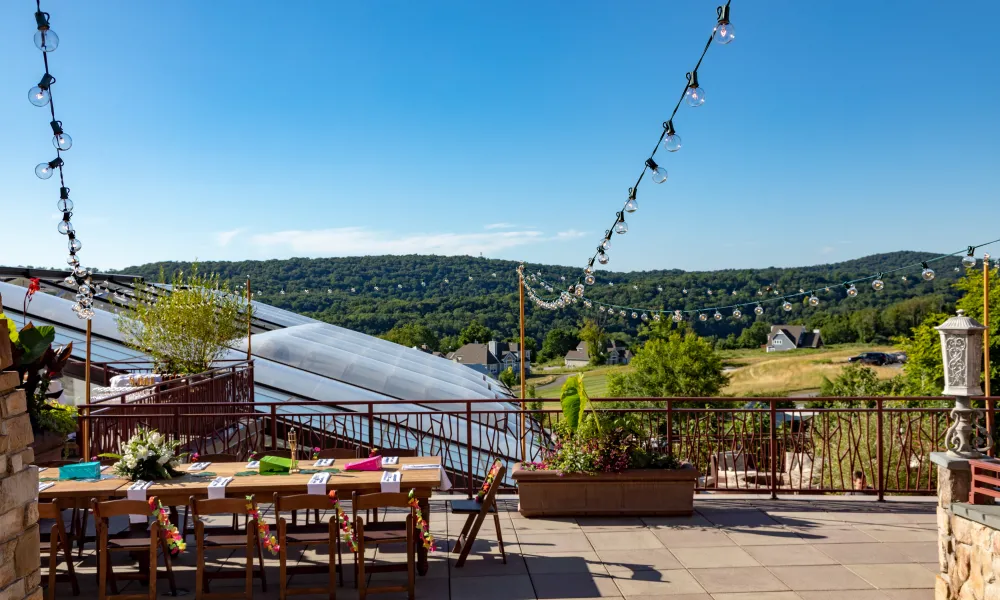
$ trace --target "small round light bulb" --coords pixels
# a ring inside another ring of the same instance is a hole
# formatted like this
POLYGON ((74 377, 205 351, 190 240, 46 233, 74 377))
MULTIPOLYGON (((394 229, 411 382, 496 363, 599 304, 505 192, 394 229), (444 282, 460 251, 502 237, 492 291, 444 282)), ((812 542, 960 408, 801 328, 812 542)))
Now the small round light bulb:
POLYGON ((728 22, 720 22, 717 26, 714 38, 717 43, 724 45, 731 43, 735 38, 735 30, 732 24, 728 22))
POLYGON ((763 314, 764 313, 764 309, 761 305, 757 305, 754 309, 755 314, 759 316, 763 314))
POLYGON ((595 283, 596 279, 594 275, 592 274, 588 274, 585 278, 585 283, 588 285, 592 285, 595 283))
POLYGON ((715 311, 715 312, 713 316, 716 321, 721 321, 723 317, 721 313, 719 311, 715 311))
POLYGON ((735 309, 733 312, 733 318, 738 320, 742 318, 742 313, 739 309, 735 309))
POLYGON ((638 208, 638 204, 635 198, 629 198, 624 208, 625 212, 634 213, 638 208))
POLYGON ((38 86, 34 86, 29 91, 29 100, 34 106, 41 107, 46 106, 50 100, 50 94, 47 89, 43 89, 38 86))
POLYGON ((922 278, 926 281, 931 281, 935 278, 935 274, 934 270, 926 266, 926 263, 921 273, 922 278))
POLYGON ((60 234, 65 235, 72 231, 73 231, 73 225, 68 221, 63 220, 59 222, 57 226, 57 230, 60 234))
POLYGON ((603 265, 604 265, 608 264, 609 260, 609 256, 608 255, 604 253, 600 253, 598 256, 598 262, 603 265))
POLYGON ((668 175, 666 169, 660 166, 653 169, 651 174, 652 180, 656 183, 662 184, 667 181, 668 175))
POLYGON ((615 232, 620 235, 625 235, 628 231, 628 227, 626 222, 623 219, 618 221, 618 222, 615 226, 615 232))
POLYGON ((851 284, 847 289, 847 293, 849 297, 855 297, 858 295, 858 291, 855 285, 851 284))
POLYGON ((700 313, 699 316, 699 320, 703 322, 707 321, 708 317, 709 316, 705 313, 700 313))
POLYGON ((680 136, 676 133, 672 133, 665 136, 663 140, 662 144, 665 149, 670 152, 675 152, 680 149, 682 145, 682 141, 680 136))
POLYGON ((880 278, 876 278, 872 283, 872 287, 874 291, 882 291, 885 286, 884 281, 880 278))
POLYGON ((688 87, 684 96, 687 104, 692 107, 698 107, 704 104, 705 100, 705 93, 703 89, 699 87, 688 87))
POLYGON ((35 173, 38 178, 45 180, 51 178, 56 168, 50 166, 49 162, 44 162, 38 164, 35 168, 35 173))
POLYGON ((810 306, 815 307, 819 305, 820 301, 818 297, 814 294, 809 297, 808 302, 810 306))
POLYGON ((786 312, 790 312, 793 308, 791 303, 790 302, 786 300, 782 305, 782 307, 786 312))
POLYGON ((968 255, 962 258, 962 264, 966 269, 970 269, 975 267, 977 263, 977 259, 972 255, 968 255))
POLYGON ((57 49, 59 44, 59 38, 57 34, 50 29, 45 30, 38 30, 34 35, 34 43, 38 49, 44 52, 51 52, 57 49))

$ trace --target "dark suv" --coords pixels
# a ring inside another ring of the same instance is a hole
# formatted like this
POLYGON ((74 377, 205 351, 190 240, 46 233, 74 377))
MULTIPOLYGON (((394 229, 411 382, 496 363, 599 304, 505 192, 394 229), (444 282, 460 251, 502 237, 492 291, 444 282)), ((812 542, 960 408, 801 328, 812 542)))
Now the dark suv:
POLYGON ((865 352, 853 357, 848 358, 848 362, 852 363, 856 363, 881 366, 892 362, 892 359, 887 354, 880 352, 865 352))

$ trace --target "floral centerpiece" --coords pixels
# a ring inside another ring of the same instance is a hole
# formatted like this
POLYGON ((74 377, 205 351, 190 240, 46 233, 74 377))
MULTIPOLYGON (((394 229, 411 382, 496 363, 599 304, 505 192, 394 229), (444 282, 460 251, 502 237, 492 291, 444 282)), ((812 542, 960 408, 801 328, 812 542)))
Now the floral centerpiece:
POLYGON ((174 478, 180 474, 176 469, 184 455, 178 453, 180 442, 170 441, 155 430, 140 429, 125 445, 121 454, 101 454, 101 458, 114 458, 117 462, 112 466, 114 474, 136 481, 140 480, 149 481, 174 478))

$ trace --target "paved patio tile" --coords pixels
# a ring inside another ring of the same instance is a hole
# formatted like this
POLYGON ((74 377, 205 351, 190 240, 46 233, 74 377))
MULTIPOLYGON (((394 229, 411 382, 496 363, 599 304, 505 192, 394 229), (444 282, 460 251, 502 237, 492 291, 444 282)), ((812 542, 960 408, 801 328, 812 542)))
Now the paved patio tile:
POLYGON ((849 544, 826 544, 819 546, 820 550, 841 564, 893 564, 913 562, 911 558, 902 553, 898 548, 899 545, 895 545, 880 543, 849 544))
POLYGON ((586 535, 594 549, 599 550, 655 549, 664 547, 660 540, 652 533, 644 529, 628 532, 588 532, 586 535))
POLYGON ((740 526, 728 527, 723 528, 726 533, 733 541, 742 546, 781 545, 795 545, 808 543, 797 532, 788 528, 776 526, 754 527, 740 526))
POLYGON ((456 566, 458 555, 454 553, 448 561, 448 575, 452 578, 459 578, 504 575, 523 575, 528 573, 524 559, 518 554, 507 553, 507 564, 503 564, 501 556, 498 552, 496 555, 486 555, 478 556, 470 555, 464 565, 460 568, 456 566))
POLYGON ((708 592, 713 594, 720 593, 755 592, 788 591, 788 587, 763 567, 742 567, 738 568, 721 568, 691 569, 691 573, 704 588, 708 592))
POLYGON ((676 558, 672 552, 666 549, 647 549, 643 550, 598 550, 597 554, 609 573, 614 576, 628 578, 636 571, 653 570, 666 570, 682 568, 681 564, 676 558))
POLYGON ((511 521, 516 531, 528 531, 532 532, 539 531, 562 530, 568 530, 579 531, 580 527, 574 518, 531 518, 531 519, 520 517, 522 518, 512 518, 511 521))
POLYGON ((496 576, 451 579, 451 600, 535 600, 536 596, 529 575, 510 576, 498 575, 496 576))
POLYGON ((666 594, 648 595, 626 596, 626 600, 712 600, 712 596, 706 593, 700 593, 696 594, 666 594))
POLYGON ((900 525, 899 526, 889 525, 854 525, 857 529, 882 542, 937 542, 937 531, 900 525))
POLYGON ((933 588, 927 589, 895 589, 883 590, 883 593, 890 598, 897 600, 935 600, 935 592, 933 588))
POLYGON ((919 564, 906 564, 856 565, 848 565, 849 569, 873 585, 881 589, 898 588, 934 588, 934 574, 919 564))
POLYGON ((886 600, 887 596, 879 590, 848 590, 846 591, 801 591, 797 592, 803 600, 886 600))
POLYGON ((598 575, 608 575, 608 570, 595 552, 573 552, 569 553, 558 553, 539 555, 530 555, 523 558, 530 575, 545 574, 570 573, 590 573, 598 575))
POLYGON ((750 546, 745 548, 746 552, 762 565, 767 566, 792 566, 836 564, 837 562, 815 547, 808 545, 790 545, 788 546, 750 546))
POLYGON ((635 597, 646 598, 656 598, 686 594, 698 594, 706 592, 689 571, 681 569, 676 570, 659 570, 641 571, 633 573, 631 577, 614 577, 613 579, 623 595, 630 599, 635 597))
POLYGON ((755 527, 775 526, 779 524, 764 512, 756 509, 748 510, 736 510, 728 511, 704 510, 698 512, 715 525, 732 526, 755 527))
POLYGON ((578 524, 585 532, 598 531, 632 531, 645 528, 646 526, 642 519, 635 517, 578 517, 576 520, 578 524))
POLYGON ((738 547, 698 547, 694 548, 676 548, 672 552, 685 568, 749 567, 756 567, 761 565, 754 558, 743 549, 738 547))
POLYGON ((578 531, 572 532, 559 532, 554 531, 544 533, 518 534, 518 543, 523 554, 540 554, 574 552, 590 552, 594 550, 587 536, 578 531))
POLYGON ((687 547, 726 546, 733 546, 737 545, 721 529, 711 528, 658 528, 650 530, 667 549, 687 547))
POLYGON ((649 527, 711 527, 714 525, 707 519, 698 513, 688 517, 642 517, 642 521, 649 527))
POLYGON ((791 589, 796 591, 803 590, 828 590, 833 591, 870 589, 874 587, 842 565, 827 565, 825 566, 793 566, 771 567, 771 572, 791 589))
POLYGON ((614 580, 609 576, 595 575, 587 573, 560 573, 556 574, 546 574, 532 575, 531 579, 538 599, 569 598, 621 598, 622 595, 614 580))
POLYGON ((713 595, 714 600, 801 600, 799 595, 794 592, 788 591, 783 592, 759 592, 737 593, 722 593, 713 595))
POLYGON ((878 541, 873 537, 858 529, 848 525, 841 526, 826 526, 805 528, 789 527, 805 540, 808 544, 847 543, 870 543, 878 541))

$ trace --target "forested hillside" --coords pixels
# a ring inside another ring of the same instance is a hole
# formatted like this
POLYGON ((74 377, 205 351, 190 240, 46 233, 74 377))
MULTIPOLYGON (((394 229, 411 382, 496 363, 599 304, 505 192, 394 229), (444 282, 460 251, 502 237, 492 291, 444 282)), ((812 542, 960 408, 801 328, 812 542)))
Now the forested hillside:
MULTIPOLYGON (((960 276, 958 256, 932 263, 938 277, 929 282, 921 280, 919 266, 885 275, 885 289, 875 293, 868 282, 858 283, 859 295, 851 299, 839 282, 886 272, 935 257, 935 253, 899 252, 869 256, 841 263, 805 267, 695 272, 668 270, 622 273, 599 270, 597 283, 586 291, 592 299, 625 306, 689 310, 777 297, 765 287, 772 286, 782 294, 828 287, 817 295, 821 301, 817 308, 798 301, 791 312, 785 313, 777 302, 765 303, 766 313, 758 318, 749 309, 742 320, 724 319, 692 322, 693 329, 702 336, 718 338, 722 346, 755 345, 771 323, 803 324, 821 329, 827 342, 877 341, 907 332, 929 312, 938 311, 959 297, 952 285, 960 276), (759 325, 738 337, 757 320, 759 325)), ((501 339, 518 335, 517 262, 492 259, 412 255, 199 263, 200 270, 217 273, 235 288, 249 275, 258 300, 345 327, 379 336, 409 322, 428 327, 446 346, 455 344, 460 330, 477 321, 491 329, 501 339)), ((576 329, 586 316, 600 319, 609 333, 628 340, 637 335, 641 321, 611 317, 578 304, 556 311, 542 310, 528 303, 526 333, 540 343, 553 328, 576 329)), ((155 281, 178 270, 190 271, 191 262, 162 262, 131 267, 121 271, 155 281)), ((527 272, 539 273, 556 288, 577 281, 581 271, 577 268, 527 264, 527 272)))

